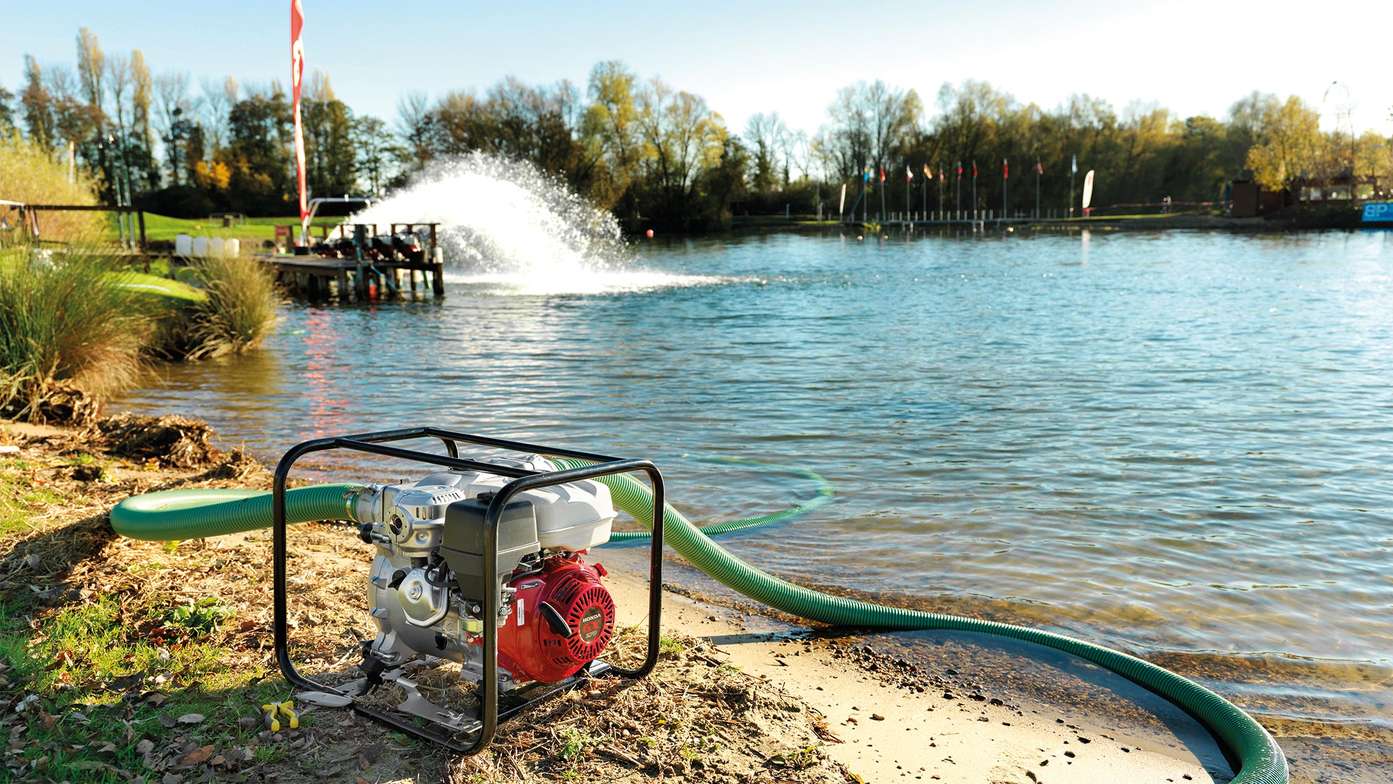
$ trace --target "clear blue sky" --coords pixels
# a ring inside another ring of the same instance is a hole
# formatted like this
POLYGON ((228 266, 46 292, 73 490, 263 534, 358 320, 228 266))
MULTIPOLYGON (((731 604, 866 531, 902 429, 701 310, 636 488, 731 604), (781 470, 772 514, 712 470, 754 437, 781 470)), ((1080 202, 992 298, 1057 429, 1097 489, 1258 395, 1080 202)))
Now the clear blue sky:
MULTIPOLYGON (((778 111, 792 127, 816 130, 837 87, 865 78, 917 89, 931 107, 940 84, 975 78, 1050 109, 1076 91, 1107 98, 1120 111, 1131 101, 1155 102, 1181 114, 1223 114, 1234 100, 1252 90, 1299 95, 1319 108, 1332 79, 1349 87, 1355 126, 1393 134, 1393 76, 1381 43, 1393 21, 1391 3, 1230 3, 1220 0, 1160 3, 1006 2, 970 7, 968 3, 709 0, 701 2, 414 2, 410 0, 305 0, 307 63, 329 75, 338 94, 356 110, 394 119, 396 96, 413 88, 437 95, 451 88, 483 88, 508 73, 534 83, 568 78, 582 86, 593 62, 620 58, 645 76, 658 75, 674 86, 700 94, 738 130, 755 111, 778 111)), ((167 1, 51 0, 42 3, 6 0, 0 26, 0 85, 17 88, 24 52, 44 63, 73 62, 75 30, 83 24, 97 32, 106 51, 142 49, 153 71, 186 70, 197 80, 231 74, 243 83, 288 82, 288 0, 167 1)))

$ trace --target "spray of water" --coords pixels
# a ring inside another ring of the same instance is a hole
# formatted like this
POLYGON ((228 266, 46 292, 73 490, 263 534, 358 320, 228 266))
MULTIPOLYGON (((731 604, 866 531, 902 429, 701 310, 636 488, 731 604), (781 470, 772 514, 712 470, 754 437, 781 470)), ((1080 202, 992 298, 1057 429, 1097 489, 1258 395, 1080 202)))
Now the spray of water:
POLYGON ((673 274, 638 268, 614 217, 530 165, 477 153, 433 165, 404 189, 352 217, 353 222, 385 224, 392 222, 440 222, 440 239, 447 263, 447 281, 503 294, 582 294, 631 291, 722 282, 716 277, 673 274))

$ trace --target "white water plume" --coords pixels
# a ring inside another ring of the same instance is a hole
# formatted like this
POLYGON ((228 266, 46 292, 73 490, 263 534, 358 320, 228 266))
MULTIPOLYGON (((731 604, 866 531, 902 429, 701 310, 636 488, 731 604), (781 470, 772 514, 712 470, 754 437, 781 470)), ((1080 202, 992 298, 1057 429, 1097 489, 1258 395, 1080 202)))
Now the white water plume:
POLYGON ((683 275, 633 268, 631 251, 626 245, 615 217, 568 189, 565 184, 524 163, 476 153, 432 165, 408 186, 349 219, 357 223, 436 222, 441 224, 439 239, 446 259, 447 280, 503 293, 538 294, 582 294, 631 291, 722 282, 720 277, 683 275))

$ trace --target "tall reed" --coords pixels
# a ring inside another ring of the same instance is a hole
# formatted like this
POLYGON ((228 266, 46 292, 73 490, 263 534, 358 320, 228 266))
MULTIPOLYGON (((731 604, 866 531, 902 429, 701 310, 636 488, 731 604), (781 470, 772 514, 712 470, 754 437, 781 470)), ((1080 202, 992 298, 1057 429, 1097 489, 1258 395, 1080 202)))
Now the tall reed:
POLYGON ((115 260, 93 253, 62 252, 32 259, 26 252, 13 251, 0 258, 0 413, 19 418, 32 418, 47 394, 68 383, 91 395, 100 397, 126 388, 137 379, 143 366, 142 354, 151 330, 151 319, 138 294, 121 284, 123 274, 115 260))

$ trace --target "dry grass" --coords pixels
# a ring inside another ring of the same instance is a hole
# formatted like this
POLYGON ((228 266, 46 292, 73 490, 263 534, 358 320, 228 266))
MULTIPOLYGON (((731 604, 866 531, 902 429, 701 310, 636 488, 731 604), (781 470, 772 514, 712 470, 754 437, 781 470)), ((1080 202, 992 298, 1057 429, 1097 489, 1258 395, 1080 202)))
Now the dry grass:
POLYGON ((72 386, 89 395, 101 396, 124 388, 135 382, 143 368, 142 353, 151 332, 151 321, 136 294, 121 286, 120 271, 115 261, 91 254, 55 254, 50 261, 11 260, 0 264, 0 411, 9 416, 43 420, 43 401, 57 389, 72 386))
MULTIPOLYGON (((8 136, 0 135, 0 199, 30 203, 97 204, 94 186, 86 174, 80 171, 75 182, 69 182, 67 166, 54 155, 22 138, 16 133, 8 136)), ((41 235, 46 239, 79 240, 96 240, 105 233, 104 214, 91 212, 43 212, 39 218, 41 235)))
POLYGON ((207 259, 192 269, 192 282, 201 287, 207 296, 203 301, 188 304, 161 321, 154 345, 157 354, 166 358, 196 360, 245 351, 259 346, 275 325, 277 300, 273 278, 261 263, 245 258, 207 259))

